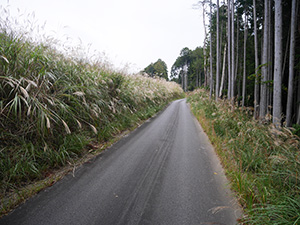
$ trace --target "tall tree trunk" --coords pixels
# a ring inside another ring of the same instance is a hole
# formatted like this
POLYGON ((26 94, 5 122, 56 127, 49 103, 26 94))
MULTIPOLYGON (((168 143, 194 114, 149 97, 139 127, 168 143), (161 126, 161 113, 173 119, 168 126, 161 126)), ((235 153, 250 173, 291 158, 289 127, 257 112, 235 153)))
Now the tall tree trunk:
POLYGON ((198 87, 201 87, 202 85, 202 76, 201 67, 199 73, 198 87))
POLYGON ((269 30, 269 23, 268 25, 269 19, 268 0, 265 0, 264 7, 264 32, 263 39, 262 58, 262 64, 263 64, 261 72, 262 79, 261 82, 261 90, 260 109, 260 120, 264 122, 267 112, 267 87, 266 83, 268 78, 268 65, 267 67, 268 61, 268 54, 269 30))
MULTIPOLYGON (((210 94, 209 98, 211 99, 212 98, 213 86, 213 76, 212 65, 213 61, 212 56, 212 31, 210 30, 210 94)), ((210 0, 210 28, 211 30, 212 24, 212 0, 210 0)))
MULTIPOLYGON (((220 38, 219 47, 220 50, 218 51, 220 52, 219 57, 219 67, 220 65, 219 69, 220 77, 218 78, 223 79, 221 78, 222 60, 222 55, 223 53, 224 55, 224 50, 222 54, 222 51, 223 47, 222 48, 223 44, 223 20, 221 20, 220 29, 219 40, 220 38)), ((221 81, 219 81, 219 88, 218 92, 215 93, 219 96, 220 99, 219 93, 221 86, 221 81)), ((226 27, 225 28, 226 30, 226 27)), ((226 43, 225 44, 226 46, 226 43)))
POLYGON ((181 77, 182 89, 185 90, 184 87, 184 72, 182 67, 181 73, 181 77))
POLYGON ((207 60, 206 47, 205 47, 207 35, 206 29, 205 18, 205 1, 202 1, 203 15, 203 20, 204 34, 205 36, 203 46, 204 62, 204 85, 206 88, 207 84, 207 60))
POLYGON ((187 92, 188 88, 188 66, 186 61, 185 68, 185 92, 187 92))
MULTIPOLYGON (((221 73, 220 69, 221 70, 222 55, 223 43, 223 20, 221 20, 219 28, 220 29, 219 38, 219 54, 220 52, 219 57, 219 72, 221 73)), ((225 15, 220 15, 222 16, 218 15, 221 17, 225 15)), ((226 27, 225 28, 226 30, 226 27)), ((220 82, 219 83, 220 85, 220 82)))
POLYGON ((231 19, 230 15, 231 1, 229 0, 227 0, 227 29, 228 47, 228 90, 227 95, 229 101, 231 98, 231 65, 231 19))
POLYGON ((245 12, 245 17, 244 34, 244 55, 243 62, 244 60, 243 64, 244 62, 243 71, 243 79, 242 96, 242 106, 244 109, 245 103, 246 86, 246 54, 247 38, 247 32, 248 34, 247 25, 247 16, 245 12))
MULTIPOLYGON (((269 16, 268 21, 269 19, 268 25, 269 23, 269 31, 268 52, 268 76, 267 81, 269 81, 273 80, 273 71, 274 67, 271 65, 275 65, 273 64, 274 54, 273 56, 274 48, 274 23, 272 19, 272 2, 274 1, 268 1, 269 16)), ((272 107, 272 102, 273 98, 272 93, 272 89, 270 85, 271 84, 267 84, 267 114, 269 115, 273 114, 271 113, 272 107)))
MULTIPOLYGON (((240 74, 238 74, 235 81, 237 87, 236 89, 237 93, 237 97, 236 98, 238 101, 237 100, 238 106, 239 107, 241 103, 240 99, 241 95, 241 89, 242 83, 241 85, 242 80, 242 76, 241 78, 240 74)), ((242 66, 241 64, 240 66, 242 66)))
POLYGON ((231 49, 231 71, 231 101, 233 108, 234 106, 234 89, 235 71, 234 67, 235 63, 235 50, 234 29, 234 0, 232 0, 231 3, 231 25, 232 23, 231 30, 231 38, 232 42, 231 49))
POLYGON ((219 96, 220 97, 222 96, 222 92, 224 84, 225 72, 226 56, 226 49, 227 47, 225 42, 225 45, 224 49, 223 62, 222 75, 221 82, 219 96))
POLYGON ((282 79, 281 75, 282 63, 282 0, 275 0, 275 49, 274 72, 274 76, 273 107, 273 123, 276 127, 280 127, 281 123, 281 117, 282 109, 281 102, 282 98, 281 93, 282 79))
POLYGON ((237 18, 236 36, 236 50, 235 65, 234 82, 236 81, 238 72, 239 56, 239 22, 237 18))
POLYGON ((254 98, 254 118, 256 119, 258 118, 259 110, 259 83, 258 68, 259 64, 258 55, 258 48, 257 31, 257 25, 256 20, 257 22, 256 13, 256 0, 253 0, 253 6, 254 22, 254 35, 255 53, 255 81, 254 98))
POLYGON ((294 77, 294 71, 295 51, 295 40, 296 20, 296 0, 292 0, 291 15, 291 25, 290 44, 290 48, 289 67, 289 73, 288 92, 287 106, 286 117, 286 126, 289 127, 292 125, 292 107, 293 97, 293 93, 294 87, 293 89, 294 77))
POLYGON ((285 49, 285 53, 283 59, 282 71, 281 73, 283 78, 285 71, 286 64, 287 58, 287 56, 289 52, 290 48, 289 49, 290 37, 290 31, 291 31, 289 28, 288 36, 286 40, 285 49))
POLYGON ((299 124, 300 126, 300 71, 298 74, 298 86, 297 101, 297 124, 299 124))
POLYGON ((199 74, 198 69, 196 69, 196 73, 195 86, 195 90, 198 86, 198 84, 199 74))
POLYGON ((216 92, 215 97, 217 102, 218 98, 219 86, 219 71, 220 61, 219 63, 220 57, 220 50, 219 45, 220 41, 219 32, 219 0, 217 0, 217 48, 216 65, 216 87, 215 94, 216 92))

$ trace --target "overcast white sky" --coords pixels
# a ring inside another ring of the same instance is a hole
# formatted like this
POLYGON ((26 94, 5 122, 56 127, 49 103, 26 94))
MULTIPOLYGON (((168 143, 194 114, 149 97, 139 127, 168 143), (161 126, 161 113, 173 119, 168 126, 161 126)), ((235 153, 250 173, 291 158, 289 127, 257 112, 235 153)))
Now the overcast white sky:
POLYGON ((127 64, 130 64, 130 72, 137 72, 143 69, 151 63, 160 58, 166 62, 169 71, 179 54, 181 49, 185 47, 192 49, 203 45, 204 35, 202 17, 202 11, 193 9, 193 4, 197 3, 197 0, 8 0, 0 0, 3 2, 2 6, 6 7, 7 5, 11 15, 17 15, 17 8, 23 13, 35 12, 35 20, 42 25, 46 20, 46 25, 45 32, 50 35, 56 35, 58 39, 64 34, 77 40, 80 38, 85 45, 92 44, 92 48, 100 52, 104 52, 115 66, 119 68, 123 67, 127 64))

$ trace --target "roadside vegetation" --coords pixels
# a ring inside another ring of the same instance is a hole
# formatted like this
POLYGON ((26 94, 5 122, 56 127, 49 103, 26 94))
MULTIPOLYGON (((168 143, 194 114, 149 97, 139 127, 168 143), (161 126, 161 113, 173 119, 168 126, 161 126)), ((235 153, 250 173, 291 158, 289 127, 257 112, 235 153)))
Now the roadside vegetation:
POLYGON ((282 127, 280 131, 271 124, 261 124, 255 120, 253 120, 252 111, 247 111, 247 108, 237 108, 232 112, 231 103, 226 100, 220 100, 217 102, 213 100, 209 100, 209 93, 203 89, 199 89, 189 94, 188 99, 192 111, 201 124, 216 149, 219 156, 226 171, 227 176, 230 180, 232 189, 236 192, 240 203, 245 212, 245 216, 239 222, 243 224, 300 224, 300 146, 299 137, 293 134, 294 129, 289 129, 282 127))
POLYGON ((7 19, 1 19, 0 40, 0 200, 1 214, 5 213, 31 195, 48 185, 51 185, 58 179, 52 176, 54 172, 63 167, 75 165, 82 157, 100 151, 99 147, 105 143, 111 143, 114 138, 123 131, 135 127, 144 120, 152 116, 172 100, 183 97, 182 89, 177 84, 159 78, 155 79, 139 75, 130 75, 113 69, 100 58, 91 60, 87 57, 75 55, 76 49, 72 49, 64 54, 55 46, 55 42, 50 38, 43 42, 36 41, 22 31, 15 32, 11 27, 12 23, 7 19), (35 183, 39 184, 30 190, 23 187, 30 187, 35 183))

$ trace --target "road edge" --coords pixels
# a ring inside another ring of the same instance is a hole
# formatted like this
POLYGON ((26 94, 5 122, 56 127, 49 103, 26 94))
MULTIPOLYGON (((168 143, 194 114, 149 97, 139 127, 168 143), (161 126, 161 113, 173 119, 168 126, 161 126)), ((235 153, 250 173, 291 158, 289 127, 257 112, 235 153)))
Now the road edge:
POLYGON ((226 171, 222 165, 221 162, 220 158, 210 140, 208 136, 205 132, 200 123, 192 112, 191 108, 189 103, 187 103, 190 113, 199 132, 198 131, 199 138, 204 140, 205 146, 205 148, 209 154, 208 157, 209 157, 211 166, 214 170, 215 178, 218 182, 222 184, 220 189, 225 190, 226 196, 228 201, 232 205, 230 205, 234 210, 237 221, 240 217, 241 219, 244 213, 242 207, 239 202, 235 191, 231 188, 231 184, 229 180, 226 175, 226 171))

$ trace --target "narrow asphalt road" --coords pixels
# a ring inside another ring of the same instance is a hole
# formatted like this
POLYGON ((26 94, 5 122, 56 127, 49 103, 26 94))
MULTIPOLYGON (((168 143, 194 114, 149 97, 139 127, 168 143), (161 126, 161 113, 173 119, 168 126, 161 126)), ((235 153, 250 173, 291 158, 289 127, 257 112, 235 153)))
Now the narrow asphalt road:
POLYGON ((174 102, 156 117, 150 120, 97 157, 79 168, 75 172, 75 177, 69 175, 51 187, 40 193, 15 210, 14 212, 0 220, 0 224, 36 225, 49 224, 82 224, 86 225, 99 224, 109 225, 114 224, 163 224, 167 225, 226 224, 236 224, 236 220, 239 215, 239 210, 227 187, 225 178, 218 160, 206 136, 192 115, 186 101, 182 99, 174 102))

